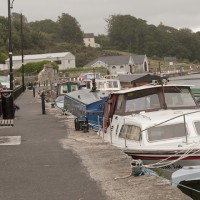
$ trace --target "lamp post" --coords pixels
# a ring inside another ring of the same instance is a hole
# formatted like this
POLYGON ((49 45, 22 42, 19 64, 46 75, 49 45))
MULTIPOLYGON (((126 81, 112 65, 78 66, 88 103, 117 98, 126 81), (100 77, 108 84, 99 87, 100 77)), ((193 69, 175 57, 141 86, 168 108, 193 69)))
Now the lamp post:
POLYGON ((11 4, 10 5, 10 0, 8 0, 8 21, 9 37, 9 59, 10 69, 9 67, 10 71, 9 73, 10 77, 10 90, 13 90, 13 67, 12 52, 12 37, 11 30, 12 32, 11 27, 11 10, 14 0, 13 0, 11 4))
POLYGON ((21 48, 22 62, 22 87, 23 93, 25 91, 24 76, 24 59, 23 44, 23 16, 21 12, 21 48))

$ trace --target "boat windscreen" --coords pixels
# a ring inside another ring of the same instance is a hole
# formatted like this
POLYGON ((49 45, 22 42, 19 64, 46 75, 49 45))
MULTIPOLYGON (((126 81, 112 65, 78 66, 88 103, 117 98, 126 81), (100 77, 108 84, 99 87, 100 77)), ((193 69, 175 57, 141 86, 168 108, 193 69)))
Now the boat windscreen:
POLYGON ((167 105, 167 107, 185 107, 196 106, 196 104, 188 88, 184 88, 170 87, 171 88, 166 88, 164 91, 165 97, 165 101, 167 105))

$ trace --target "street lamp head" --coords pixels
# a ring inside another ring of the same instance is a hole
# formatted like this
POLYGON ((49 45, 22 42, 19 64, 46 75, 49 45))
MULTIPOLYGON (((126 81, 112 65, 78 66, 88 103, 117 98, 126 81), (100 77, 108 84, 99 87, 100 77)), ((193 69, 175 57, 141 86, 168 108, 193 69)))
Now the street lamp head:
POLYGON ((13 4, 14 0, 12 0, 12 2, 10 6, 11 9, 13 9, 13 4))

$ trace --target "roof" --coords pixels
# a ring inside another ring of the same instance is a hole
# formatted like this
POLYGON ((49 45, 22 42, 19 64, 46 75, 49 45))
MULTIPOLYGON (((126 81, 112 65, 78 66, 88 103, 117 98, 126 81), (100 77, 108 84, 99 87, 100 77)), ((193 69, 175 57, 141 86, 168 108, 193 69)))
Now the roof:
MULTIPOLYGON (((118 91, 112 93, 115 94, 123 94, 136 91, 140 90, 144 90, 152 88, 157 88, 162 87, 162 85, 153 85, 147 84, 149 85, 145 85, 131 88, 118 91)), ((163 85, 164 88, 165 87, 174 87, 172 86, 177 87, 191 87, 192 85, 174 84, 166 84, 168 85, 163 85)))
POLYGON ((90 67, 97 62, 100 61, 108 65, 120 65, 129 64, 130 58, 132 58, 134 63, 134 64, 138 65, 136 64, 143 64, 144 60, 146 56, 147 55, 123 55, 119 56, 110 56, 100 57, 90 62, 83 67, 90 67))
POLYGON ((132 55, 134 62, 134 64, 138 65, 136 64, 142 64, 144 61, 146 55, 132 55))
POLYGON ((86 105, 88 105, 101 100, 104 98, 109 96, 110 92, 108 91, 101 91, 91 92, 91 90, 89 89, 82 89, 80 90, 74 91, 66 94, 65 96, 68 97, 70 97, 77 101, 78 101, 86 105))
POLYGON ((87 38, 94 38, 94 34, 92 33, 84 33, 84 36, 82 37, 87 38))
POLYGON ((129 61, 131 56, 129 55, 127 56, 110 56, 100 57, 92 61, 84 66, 84 67, 88 67, 93 65, 94 64, 98 61, 100 61, 108 65, 120 65, 129 64, 129 61))
MULTIPOLYGON (((134 84, 132 83, 144 82, 151 83, 153 79, 154 80, 156 80, 160 81, 158 80, 163 79, 160 76, 148 74, 142 73, 144 74, 139 74, 123 75, 118 75, 118 79, 119 79, 121 83, 129 83, 134 84)), ((162 77, 164 78, 166 77, 162 77)))
POLYGON ((138 79, 147 75, 148 74, 138 74, 124 75, 120 74, 119 73, 118 78, 120 81, 121 82, 131 82, 138 79))
MULTIPOLYGON (((43 59, 56 58, 64 57, 68 54, 72 54, 69 52, 63 52, 59 53, 54 53, 40 54, 28 55, 24 55, 24 60, 32 60, 37 59, 41 59, 45 60, 43 59)), ((13 58, 13 62, 14 61, 20 60, 20 62, 22 58, 21 54, 20 56, 15 56, 11 57, 13 58)), ((10 59, 5 60, 7 61, 10 59)))

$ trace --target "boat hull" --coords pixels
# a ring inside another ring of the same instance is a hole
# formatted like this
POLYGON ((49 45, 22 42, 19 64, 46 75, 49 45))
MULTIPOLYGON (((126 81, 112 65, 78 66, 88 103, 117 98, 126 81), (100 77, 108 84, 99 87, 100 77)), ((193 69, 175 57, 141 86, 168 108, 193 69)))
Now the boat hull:
POLYGON ((124 152, 130 156, 135 160, 142 160, 143 162, 144 167, 151 168, 157 171, 158 173, 166 178, 171 180, 171 177, 174 172, 178 170, 183 168, 183 166, 200 166, 200 154, 188 155, 182 153, 178 154, 175 153, 177 152, 171 152, 153 153, 135 153, 125 150, 124 152), (158 163, 157 164, 157 165, 154 164, 158 163))

